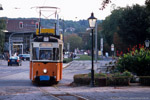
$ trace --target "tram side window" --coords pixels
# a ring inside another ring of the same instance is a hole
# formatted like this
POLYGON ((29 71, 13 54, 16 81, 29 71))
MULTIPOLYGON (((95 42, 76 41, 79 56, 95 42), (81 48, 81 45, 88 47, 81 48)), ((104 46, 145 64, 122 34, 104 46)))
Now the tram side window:
POLYGON ((33 58, 32 56, 33 60, 39 60, 39 48, 33 48, 33 52, 32 50, 33 56, 32 54, 33 58))

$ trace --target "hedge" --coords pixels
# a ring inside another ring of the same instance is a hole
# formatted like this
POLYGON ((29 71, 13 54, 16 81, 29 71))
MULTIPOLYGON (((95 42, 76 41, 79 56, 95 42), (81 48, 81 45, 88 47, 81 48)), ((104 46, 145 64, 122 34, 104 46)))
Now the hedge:
MULTIPOLYGON (((110 76, 111 77, 104 76, 100 76, 102 77, 96 77, 94 78, 95 82, 95 85, 98 86, 116 86, 114 85, 119 86, 128 86, 130 82, 130 77, 126 76, 128 77, 122 76, 118 77, 114 77, 110 76)), ((78 74, 80 75, 75 75, 74 78, 74 83, 77 85, 90 85, 91 79, 91 77, 87 74, 78 74)))

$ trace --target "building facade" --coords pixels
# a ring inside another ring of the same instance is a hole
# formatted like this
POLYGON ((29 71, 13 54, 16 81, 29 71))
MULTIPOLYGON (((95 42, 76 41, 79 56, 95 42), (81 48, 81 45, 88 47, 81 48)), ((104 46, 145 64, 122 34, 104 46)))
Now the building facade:
POLYGON ((5 53, 9 53, 9 55, 12 55, 16 53, 19 54, 25 54, 30 52, 30 46, 31 36, 36 33, 36 29, 38 28, 38 20, 32 19, 7 19, 6 24, 6 30, 4 31, 5 35, 5 39, 4 50, 5 53))

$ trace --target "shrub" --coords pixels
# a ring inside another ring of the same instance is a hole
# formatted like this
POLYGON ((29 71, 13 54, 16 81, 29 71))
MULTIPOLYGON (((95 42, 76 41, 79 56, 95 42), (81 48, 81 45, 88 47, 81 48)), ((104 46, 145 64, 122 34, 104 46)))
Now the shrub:
POLYGON ((143 85, 150 86, 150 76, 141 76, 140 79, 140 84, 143 85))
POLYGON ((116 65, 116 69, 121 72, 125 71, 126 70, 130 71, 130 72, 134 73, 139 76, 148 76, 150 75, 149 71, 150 73, 150 51, 148 50, 143 49, 145 48, 141 48, 138 52, 138 50, 131 51, 130 53, 125 54, 121 57, 120 58, 118 61, 118 63, 116 65))
POLYGON ((77 74, 79 75, 74 75, 74 83, 78 84, 79 85, 89 85, 90 84, 90 80, 91 80, 89 76, 87 75, 89 74, 77 74))
MULTIPOLYGON (((107 74, 101 73, 96 73, 94 74, 95 84, 97 86, 107 86, 105 85, 110 86, 116 85, 123 86, 129 85, 130 77, 132 74, 130 72, 126 71, 122 73, 107 74)), ((91 79, 91 73, 87 74, 79 74, 74 76, 74 83, 78 84, 79 85, 90 85, 91 79)))
POLYGON ((125 86, 129 85, 130 81, 130 78, 126 76, 122 76, 118 77, 108 77, 107 81, 107 85, 110 86, 125 86))
POLYGON ((63 63, 68 63, 72 61, 72 58, 64 58, 63 61, 63 63))
MULTIPOLYGON (((96 78, 100 78, 107 77, 107 75, 103 73, 94 73, 94 77, 96 78)), ((88 77, 91 77, 91 73, 90 74, 89 72, 88 77)))
POLYGON ((121 76, 132 77, 133 76, 131 72, 127 71, 124 71, 121 76))

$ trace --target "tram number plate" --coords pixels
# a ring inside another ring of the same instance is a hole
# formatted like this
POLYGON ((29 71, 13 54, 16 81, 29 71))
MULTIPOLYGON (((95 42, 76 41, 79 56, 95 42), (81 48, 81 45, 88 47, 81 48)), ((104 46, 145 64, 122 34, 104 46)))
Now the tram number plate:
POLYGON ((40 76, 40 81, 46 81, 50 80, 50 76, 40 76))

